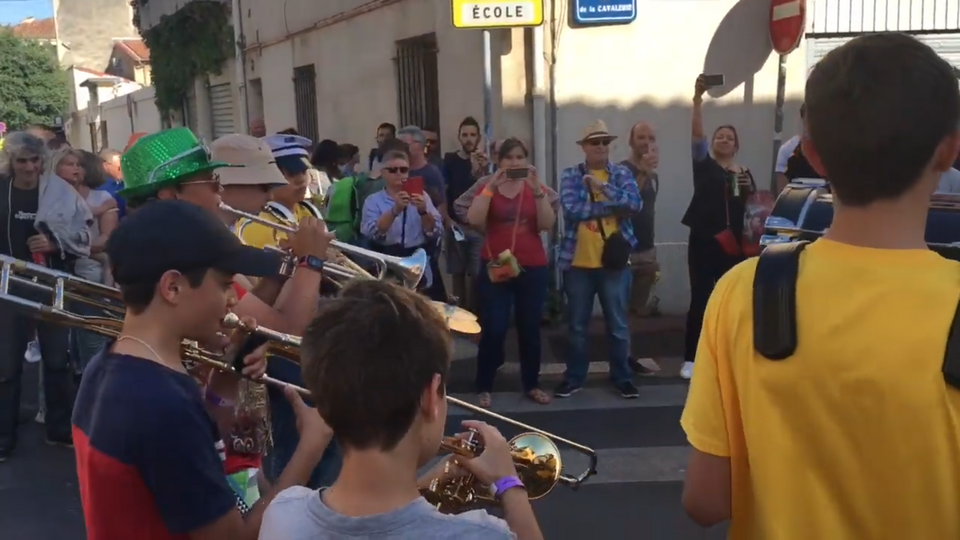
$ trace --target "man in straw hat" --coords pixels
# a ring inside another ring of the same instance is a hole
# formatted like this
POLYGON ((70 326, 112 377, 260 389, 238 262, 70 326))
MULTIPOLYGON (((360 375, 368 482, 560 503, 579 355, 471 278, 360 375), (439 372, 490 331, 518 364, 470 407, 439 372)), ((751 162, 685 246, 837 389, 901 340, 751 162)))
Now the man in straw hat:
POLYGON ((589 364, 587 353, 587 326, 592 316, 595 297, 599 296, 607 327, 611 381, 624 398, 638 398, 639 392, 632 382, 633 373, 629 365, 630 339, 628 324, 628 302, 631 280, 629 257, 637 243, 629 217, 632 213, 640 211, 642 205, 637 183, 627 167, 609 162, 609 144, 618 137, 609 133, 605 123, 598 120, 587 127, 578 143, 585 155, 584 162, 562 171, 560 189, 564 228, 557 265, 563 272, 563 282, 570 313, 570 348, 564 380, 555 391, 556 397, 565 398, 580 390, 585 382, 589 364))

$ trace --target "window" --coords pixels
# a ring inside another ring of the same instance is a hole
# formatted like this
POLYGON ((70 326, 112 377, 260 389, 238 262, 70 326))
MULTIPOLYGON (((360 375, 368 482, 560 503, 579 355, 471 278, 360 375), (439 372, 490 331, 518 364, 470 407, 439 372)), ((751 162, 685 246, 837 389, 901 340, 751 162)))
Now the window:
POLYGON ((399 127, 410 125, 440 129, 438 65, 438 50, 435 34, 427 34, 397 42, 396 69, 399 118, 399 127))
POLYGON ((298 133, 316 143, 318 138, 318 120, 315 65, 310 65, 294 68, 294 78, 295 110, 298 133))

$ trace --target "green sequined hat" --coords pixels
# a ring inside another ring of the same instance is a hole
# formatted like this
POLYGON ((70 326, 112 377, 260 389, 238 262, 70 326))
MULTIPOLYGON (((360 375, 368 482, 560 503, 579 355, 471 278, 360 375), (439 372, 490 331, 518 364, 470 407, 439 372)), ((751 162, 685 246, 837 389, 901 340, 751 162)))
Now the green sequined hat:
POLYGON ((147 197, 155 194, 162 188, 177 185, 188 177, 230 165, 226 163, 211 160, 210 151, 188 128, 174 128, 141 137, 121 157, 121 169, 123 173, 124 187, 119 193, 124 199, 147 197))

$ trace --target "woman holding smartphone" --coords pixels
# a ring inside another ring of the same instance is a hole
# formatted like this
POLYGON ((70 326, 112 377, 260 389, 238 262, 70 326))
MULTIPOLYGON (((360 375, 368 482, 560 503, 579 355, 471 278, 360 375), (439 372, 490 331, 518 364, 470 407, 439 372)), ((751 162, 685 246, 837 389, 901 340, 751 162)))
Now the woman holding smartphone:
POLYGON ((478 282, 479 321, 483 330, 479 342, 476 382, 479 406, 489 407, 493 404, 491 395, 497 370, 504 362, 506 337, 513 309, 520 351, 521 379, 526 396, 537 403, 548 404, 551 397, 539 388, 541 352, 540 326, 548 285, 548 262, 539 233, 553 228, 556 218, 557 194, 542 184, 535 169, 529 166, 527 147, 520 141, 512 137, 500 144, 497 155, 498 172, 480 179, 455 202, 455 212, 472 226, 485 232, 486 237, 481 249, 482 268, 478 282))

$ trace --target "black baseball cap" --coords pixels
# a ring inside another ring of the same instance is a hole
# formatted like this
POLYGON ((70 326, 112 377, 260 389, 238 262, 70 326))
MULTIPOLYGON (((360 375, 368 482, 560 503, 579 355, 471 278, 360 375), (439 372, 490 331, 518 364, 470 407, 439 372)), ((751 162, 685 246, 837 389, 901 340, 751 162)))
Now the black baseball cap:
POLYGON ((118 285, 129 285, 153 281, 169 270, 184 272, 203 269, 216 269, 231 274, 239 274, 254 277, 265 277, 277 274, 281 265, 281 257, 279 253, 244 245, 213 213, 187 202, 175 200, 152 200, 124 218, 108 240, 106 250, 112 267, 114 279, 118 285))

